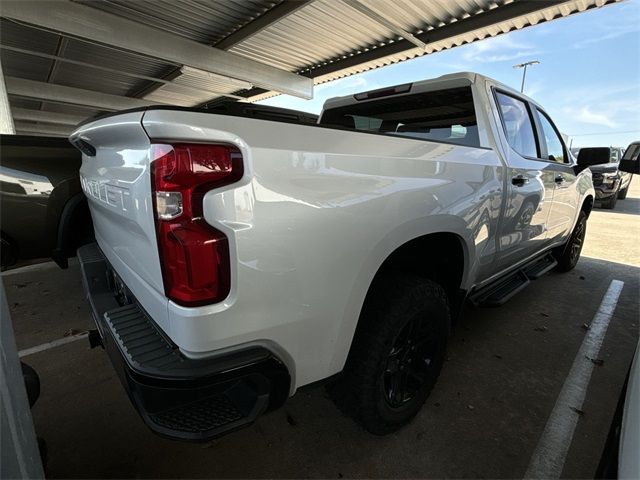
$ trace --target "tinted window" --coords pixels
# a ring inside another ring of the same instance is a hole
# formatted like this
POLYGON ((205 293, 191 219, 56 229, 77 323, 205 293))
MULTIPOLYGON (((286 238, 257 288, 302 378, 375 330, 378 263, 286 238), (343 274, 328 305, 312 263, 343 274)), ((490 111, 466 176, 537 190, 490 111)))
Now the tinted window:
POLYGON ((616 163, 618 162, 620 158, 618 149, 613 148, 611 152, 611 163, 616 163))
POLYGON ((496 94, 502 117, 506 136, 509 143, 514 150, 523 156, 534 157, 538 157, 537 149, 535 139, 534 132, 528 108, 524 102, 508 95, 498 92, 496 94))
POLYGON ((356 130, 379 131, 382 123, 382 120, 378 118, 366 117, 355 115, 354 114, 353 118, 356 130))
POLYGON ((624 154, 623 159, 628 160, 637 160, 640 155, 640 144, 631 144, 627 149, 624 154))
POLYGON ((553 125, 544 112, 538 110, 538 116, 547 148, 547 159, 553 161, 563 163, 566 161, 564 151, 564 147, 561 139, 553 125))
POLYGON ((470 146, 480 146, 477 124, 472 95, 470 86, 459 88, 399 96, 392 96, 325 110, 320 121, 321 125, 416 138, 425 140, 444 141, 470 146))

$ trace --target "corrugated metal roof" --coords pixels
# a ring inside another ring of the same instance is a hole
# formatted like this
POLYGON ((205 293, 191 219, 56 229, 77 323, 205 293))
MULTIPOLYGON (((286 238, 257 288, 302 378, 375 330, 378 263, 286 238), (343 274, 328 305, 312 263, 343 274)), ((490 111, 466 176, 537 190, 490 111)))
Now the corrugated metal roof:
POLYGON ((139 75, 154 76, 162 75, 175 66, 158 60, 112 49, 110 48, 73 39, 70 39, 61 54, 66 58, 121 71, 126 73, 107 72, 103 71, 97 72, 94 68, 72 64, 59 62, 57 70, 49 82, 80 88, 87 88, 116 95, 131 95, 145 87, 149 82, 126 74, 127 73, 139 75))
MULTIPOLYGON (((532 13, 503 21, 459 35, 453 35, 443 40, 430 43, 427 39, 427 48, 411 47, 397 53, 380 57, 322 75, 315 73, 323 67, 333 64, 339 67, 342 60, 358 58, 360 54, 374 51, 400 40, 393 32, 381 30, 376 22, 352 10, 344 4, 337 8, 332 0, 320 0, 255 36, 235 46, 232 51, 251 58, 260 59, 273 66, 286 67, 293 71, 313 77, 316 85, 395 63, 414 58, 570 15, 610 3, 606 0, 580 0, 560 2, 556 5, 540 9, 532 13), (359 33, 375 30, 382 35, 367 38, 359 33), (331 31, 331 36, 315 33, 331 31), (302 65, 301 57, 310 60, 302 65)), ((358 0, 363 4, 415 35, 432 32, 465 19, 516 3, 512 0, 498 2, 490 0, 397 0, 390 2, 375 0, 358 0)), ((279 92, 267 92, 252 96, 250 101, 257 101, 276 96, 279 92)))
POLYGON ((79 3, 167 31, 201 43, 212 45, 261 15, 280 2, 282 0, 192 0, 170 1, 146 0, 73 0, 79 3))
MULTIPOLYGON (((146 0, 72 0, 78 3, 157 28, 208 45, 214 45, 232 34, 249 30, 262 20, 270 19, 238 43, 226 42, 231 53, 313 78, 316 85, 358 73, 565 16, 619 0, 516 1, 512 0, 309 0, 279 17, 274 13, 286 6, 282 0, 184 0, 168 1, 146 0), (372 12, 384 21, 377 20, 366 12, 372 12), (421 42, 426 43, 426 49, 415 46, 421 42)), ((202 104, 231 93, 248 97, 254 101, 279 94, 256 89, 240 90, 236 83, 190 71, 181 74, 181 65, 59 35, 2 19, 0 37, 2 45, 56 57, 43 58, 26 53, 1 49, 1 59, 5 75, 123 96, 142 96, 148 101, 190 106, 202 104)), ((13 97, 9 98, 12 106, 90 116, 97 112, 93 109, 13 97)))
POLYGON ((192 107, 219 97, 221 93, 226 93, 231 94, 239 89, 237 87, 224 81, 207 78, 188 73, 184 73, 179 76, 170 84, 164 85, 144 97, 146 100, 183 106, 192 107))
MULTIPOLYGON (((59 35, 31 28, 3 19, 0 22, 0 41, 3 45, 18 46, 25 49, 39 51, 50 54, 54 54, 60 39, 59 35)), ((53 61, 39 58, 26 57, 22 54, 3 50, 1 58, 4 74, 21 78, 45 81, 53 61)))
MULTIPOLYGON (((292 71, 304 71, 313 66, 336 60, 362 50, 367 50, 400 39, 397 34, 345 3, 333 0, 317 0, 317 1, 258 34, 232 48, 232 52, 292 71)), ((484 0, 462 2, 451 0, 437 2, 421 0, 396 0, 392 2, 361 0, 362 4, 385 17, 402 28, 412 33, 418 33, 453 21, 462 17, 467 12, 479 13, 496 2, 484 0)))

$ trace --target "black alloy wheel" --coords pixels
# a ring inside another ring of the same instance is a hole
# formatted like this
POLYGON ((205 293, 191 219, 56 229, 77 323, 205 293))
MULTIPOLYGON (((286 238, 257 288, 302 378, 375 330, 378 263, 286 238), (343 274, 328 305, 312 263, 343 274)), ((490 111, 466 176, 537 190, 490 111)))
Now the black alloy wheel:
POLYGON ((573 234, 571 243, 569 246, 570 252, 569 250, 570 261, 572 264, 576 264, 580 256, 583 246, 586 233, 586 221, 579 221, 576 226, 575 230, 573 234))
POLYGON ((399 334, 387 358, 382 384, 384 389, 385 400, 390 407, 396 409, 411 401, 424 386, 430 384, 437 375, 435 359, 442 356, 445 346, 441 336, 425 317, 418 317, 409 321, 399 334))
POLYGON ((584 245, 586 235, 587 217, 585 212, 581 211, 573 231, 565 245, 554 250, 553 253, 558 263, 555 269, 561 272, 566 272, 572 270, 577 264, 581 254, 582 249, 584 245))

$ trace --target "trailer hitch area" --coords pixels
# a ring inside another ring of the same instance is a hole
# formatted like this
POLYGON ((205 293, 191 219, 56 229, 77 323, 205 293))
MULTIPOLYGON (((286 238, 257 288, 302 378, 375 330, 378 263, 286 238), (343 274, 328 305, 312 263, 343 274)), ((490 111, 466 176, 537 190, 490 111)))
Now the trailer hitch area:
POLYGON ((98 347, 98 346, 103 348, 104 350, 104 345, 102 339, 98 330, 97 329, 93 329, 88 331, 88 335, 87 336, 89 343, 91 349, 98 347))

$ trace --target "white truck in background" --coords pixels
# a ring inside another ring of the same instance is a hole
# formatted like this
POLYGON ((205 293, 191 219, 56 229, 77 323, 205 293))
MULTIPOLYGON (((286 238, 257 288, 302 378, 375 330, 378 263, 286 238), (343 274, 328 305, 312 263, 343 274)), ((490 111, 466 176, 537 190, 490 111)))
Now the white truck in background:
POLYGON ((339 406, 373 434, 393 432, 414 418, 432 389, 443 363, 448 334, 465 301, 480 305, 499 305, 549 269, 571 270, 578 260, 595 194, 587 165, 603 161, 592 157, 576 162, 544 109, 529 98, 482 75, 461 73, 328 100, 316 125, 285 110, 256 106, 238 107, 238 112, 156 107, 118 113, 79 126, 69 139, 84 153, 80 178, 90 206, 97 243, 78 250, 87 295, 101 338, 93 338, 105 345, 136 408, 153 431, 172 438, 205 440, 251 423, 262 412, 278 407, 301 387, 333 376, 330 389, 339 406))

